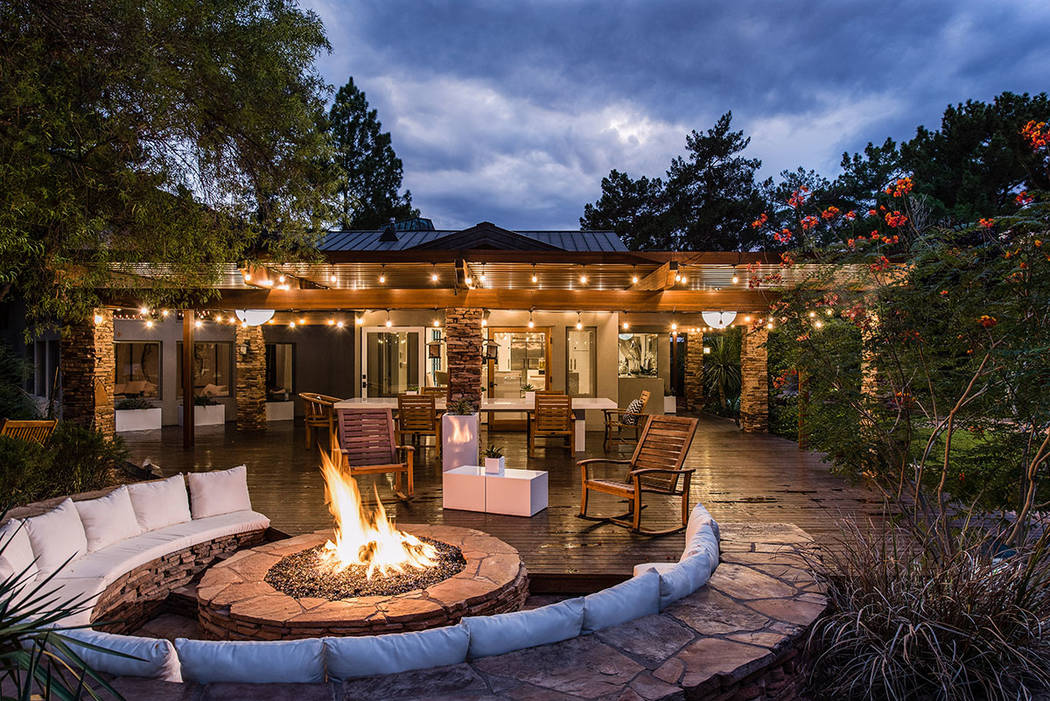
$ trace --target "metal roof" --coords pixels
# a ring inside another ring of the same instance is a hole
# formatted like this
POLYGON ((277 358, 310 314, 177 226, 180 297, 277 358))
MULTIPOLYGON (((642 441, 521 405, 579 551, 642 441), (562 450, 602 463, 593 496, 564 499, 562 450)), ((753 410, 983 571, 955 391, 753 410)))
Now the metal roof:
MULTIPOLYGON (((330 231, 319 245, 321 251, 394 251, 407 250, 423 246, 461 232, 458 230, 397 231, 398 241, 381 241, 382 230, 330 231)), ((520 237, 533 240, 545 247, 549 246, 566 251, 585 252, 626 252, 627 248, 615 233, 610 231, 566 231, 510 231, 520 237)))

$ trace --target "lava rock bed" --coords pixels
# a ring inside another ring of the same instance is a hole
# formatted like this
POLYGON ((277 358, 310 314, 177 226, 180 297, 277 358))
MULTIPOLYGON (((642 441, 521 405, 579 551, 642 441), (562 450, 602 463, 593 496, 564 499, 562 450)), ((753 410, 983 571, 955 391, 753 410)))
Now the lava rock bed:
POLYGON ((366 578, 366 566, 356 565, 339 570, 322 558, 323 544, 285 557, 267 571, 264 580, 278 591, 294 598, 315 597, 334 601, 363 596, 390 596, 425 588, 455 575, 464 569, 466 561, 458 547, 422 536, 420 539, 435 547, 438 552, 438 565, 426 569, 408 568, 401 574, 376 575, 370 580, 366 578))

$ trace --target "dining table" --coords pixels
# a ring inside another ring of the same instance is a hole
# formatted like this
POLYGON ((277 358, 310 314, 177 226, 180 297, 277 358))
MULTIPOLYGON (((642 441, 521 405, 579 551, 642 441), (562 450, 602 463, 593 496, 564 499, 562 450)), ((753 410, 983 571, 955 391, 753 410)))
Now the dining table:
MULTIPOLYGON (((588 410, 616 409, 618 405, 614 400, 603 397, 573 397, 571 406, 574 417, 574 450, 579 453, 585 451, 586 422, 584 413, 588 410)), ((521 413, 534 410, 534 402, 523 398, 486 398, 481 400, 480 413, 495 412, 521 413)), ((364 398, 356 397, 343 400, 334 404, 334 410, 364 407, 383 408, 397 410, 398 402, 396 397, 372 397, 364 398)), ((446 397, 436 397, 435 407, 440 411, 444 411, 446 404, 446 397)))

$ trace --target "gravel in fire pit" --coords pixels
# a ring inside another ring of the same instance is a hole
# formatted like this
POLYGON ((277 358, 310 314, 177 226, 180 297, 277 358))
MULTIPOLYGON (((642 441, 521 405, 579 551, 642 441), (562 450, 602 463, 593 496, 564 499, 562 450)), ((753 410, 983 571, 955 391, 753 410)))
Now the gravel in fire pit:
POLYGON ((451 577, 464 569, 466 562, 459 548, 440 541, 422 537, 419 539, 432 545, 439 551, 438 565, 425 569, 407 568, 403 574, 373 575, 371 581, 365 578, 365 566, 352 566, 340 571, 323 560, 321 554, 325 545, 317 546, 286 557, 270 568, 263 580, 279 591, 294 598, 315 597, 335 601, 354 597, 378 595, 389 596, 424 588, 451 577))

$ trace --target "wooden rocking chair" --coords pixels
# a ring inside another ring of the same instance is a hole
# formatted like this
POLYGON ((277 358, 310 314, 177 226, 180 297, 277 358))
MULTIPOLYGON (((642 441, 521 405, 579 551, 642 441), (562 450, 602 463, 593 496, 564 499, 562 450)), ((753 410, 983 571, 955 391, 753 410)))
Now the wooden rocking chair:
POLYGON ((414 461, 414 447, 396 444, 392 410, 366 407, 337 410, 338 445, 337 449, 342 461, 341 467, 353 477, 366 474, 394 474, 394 492, 402 500, 408 500, 414 493, 413 465, 414 461))
POLYGON ((693 469, 681 469, 699 422, 694 418, 657 415, 651 416, 643 429, 633 455, 629 460, 599 458, 577 461, 581 471, 583 489, 579 516, 584 519, 607 521, 645 535, 663 535, 680 531, 686 527, 689 513, 689 490, 693 469), (641 526, 642 496, 646 492, 681 497, 681 526, 661 531, 642 530, 641 526), (621 516, 602 518, 587 516, 588 493, 592 490, 625 498, 629 504, 629 511, 621 516), (596 463, 619 464, 629 466, 623 480, 594 479, 589 476, 589 467, 596 463))

